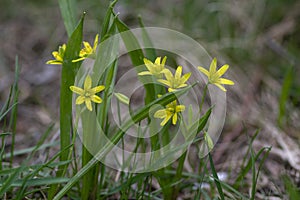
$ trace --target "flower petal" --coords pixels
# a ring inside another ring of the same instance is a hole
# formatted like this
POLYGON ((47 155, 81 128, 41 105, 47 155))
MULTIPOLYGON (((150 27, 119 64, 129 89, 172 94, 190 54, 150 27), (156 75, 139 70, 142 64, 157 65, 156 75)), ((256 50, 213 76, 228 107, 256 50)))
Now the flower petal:
POLYGON ((226 92, 226 89, 224 88, 225 87, 220 84, 216 83, 213 84, 215 85, 221 89, 222 91, 226 92))
POLYGON ((153 74, 148 71, 144 71, 137 74, 141 76, 146 75, 151 75, 153 74))
POLYGON ((83 43, 85 48, 86 53, 91 54, 93 49, 92 49, 91 45, 87 42, 84 41, 83 43))
POLYGON ((191 74, 192 73, 188 73, 186 74, 185 74, 181 77, 180 82, 182 85, 184 83, 190 78, 191 74))
POLYGON ((176 112, 181 112, 185 110, 185 106, 183 105, 177 105, 176 108, 176 112))
POLYGON ((204 68, 199 66, 198 69, 200 71, 208 77, 209 77, 209 71, 204 68))
POLYGON ((92 95, 90 99, 92 99, 90 100, 96 103, 102 103, 102 99, 98 96, 96 95, 92 95))
POLYGON ((85 104, 88 110, 92 111, 92 107, 91 100, 89 99, 85 99, 85 104))
POLYGON ((221 84, 232 85, 234 85, 234 82, 228 79, 222 78, 220 78, 218 82, 221 84))
POLYGON ((158 82, 162 83, 168 86, 168 87, 172 87, 171 83, 168 81, 163 79, 159 79, 158 82))
POLYGON ((163 67, 165 65, 167 57, 165 56, 162 61, 161 64, 163 67))
POLYGON ((75 103, 78 105, 84 103, 85 99, 85 97, 83 96, 78 96, 75 103))
POLYGON ((164 72, 165 76, 168 81, 175 79, 174 78, 170 70, 169 69, 165 69, 164 72))
POLYGON ((177 114, 176 112, 173 116, 172 120, 172 124, 175 125, 177 121, 177 114))
POLYGON ((228 70, 229 66, 230 65, 225 64, 227 65, 223 65, 217 72, 220 78, 227 70, 228 70))
POLYGON ((47 64, 62 64, 62 62, 60 61, 54 60, 50 60, 45 63, 47 64))
POLYGON ((72 60, 73 63, 81 61, 86 59, 86 57, 82 57, 74 60, 72 60))
POLYGON ((161 57, 157 57, 155 61, 156 66, 157 65, 160 65, 161 59, 161 57))
POLYGON ((89 90, 91 91, 91 92, 95 94, 99 92, 100 92, 105 89, 105 86, 104 85, 100 85, 100 86, 95 87, 89 90))
POLYGON ((166 111, 165 109, 161 109, 161 110, 156 111, 154 115, 155 118, 165 118, 167 116, 166 111))
POLYGON ((211 63, 210 65, 210 69, 209 70, 210 74, 214 74, 216 71, 217 64, 217 60, 218 59, 214 58, 211 63))
POLYGON ((92 80, 90 76, 91 75, 87 75, 85 79, 84 86, 84 90, 86 90, 90 89, 92 84, 92 80))
POLYGON ((152 70, 153 63, 149 60, 146 58, 143 59, 145 65, 149 71, 152 70))
POLYGON ((177 90, 173 88, 168 88, 168 92, 173 92, 177 90))
POLYGON ((182 72, 182 66, 178 66, 175 73, 175 79, 178 79, 179 80, 181 76, 182 72))
POLYGON ((98 40, 99 34, 96 34, 94 42, 93 50, 95 53, 98 45, 98 40))
POLYGON ((169 121, 172 116, 173 115, 167 115, 163 121, 162 121, 160 125, 163 126, 169 121))
POLYGON ((80 95, 84 95, 84 90, 81 88, 74 86, 70 86, 70 90, 75 93, 80 95))

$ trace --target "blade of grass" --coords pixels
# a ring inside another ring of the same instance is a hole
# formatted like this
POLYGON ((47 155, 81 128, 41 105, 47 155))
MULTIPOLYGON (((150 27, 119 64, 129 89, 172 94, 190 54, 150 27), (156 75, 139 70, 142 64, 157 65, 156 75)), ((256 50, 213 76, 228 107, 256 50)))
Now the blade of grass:
POLYGON ((285 75, 284 80, 282 86, 281 93, 279 101, 279 105, 278 122, 279 126, 281 126, 282 128, 284 120, 286 111, 286 104, 288 100, 291 87, 293 81, 294 73, 293 67, 290 67, 287 71, 285 75))
POLYGON ((255 163, 259 158, 259 156, 257 155, 255 155, 254 150, 252 148, 252 143, 251 145, 251 155, 252 173, 252 181, 251 194, 251 198, 249 199, 253 200, 255 199, 256 187, 258 179, 259 173, 264 162, 268 156, 269 152, 271 151, 271 147, 264 147, 260 149, 259 154, 259 155, 266 150, 266 152, 263 156, 262 160, 260 161, 259 166, 256 174, 255 163))
POLYGON ((15 141, 16 129, 18 105, 17 103, 18 101, 18 97, 19 93, 18 84, 19 79, 20 67, 18 61, 18 56, 16 56, 15 59, 15 78, 14 83, 12 89, 12 94, 13 99, 12 103, 16 105, 12 108, 11 114, 9 126, 10 131, 11 129, 12 134, 11 149, 10 154, 11 152, 10 162, 10 166, 12 166, 14 157, 14 149, 15 141))
POLYGON ((76 26, 76 8, 77 8, 76 4, 76 0, 58 0, 59 5, 60 9, 60 12, 62 16, 67 33, 69 37, 73 34, 72 33, 76 26))
MULTIPOLYGON (((56 184, 65 183, 69 181, 69 178, 61 177, 48 177, 44 178, 40 178, 28 180, 27 179, 26 186, 32 186, 49 185, 56 184)), ((23 180, 17 180, 10 184, 10 187, 21 187, 23 184, 23 180)), ((0 184, 1 188, 3 186, 1 182, 0 184)), ((0 194, 1 196, 1 192, 0 194)))
POLYGON ((217 187, 217 189, 219 193, 221 199, 224 200, 225 200, 225 198, 222 187, 221 182, 218 177, 217 173, 215 169, 212 157, 210 153, 210 151, 208 154, 210 162, 210 164, 212 172, 214 179, 214 181, 217 187))

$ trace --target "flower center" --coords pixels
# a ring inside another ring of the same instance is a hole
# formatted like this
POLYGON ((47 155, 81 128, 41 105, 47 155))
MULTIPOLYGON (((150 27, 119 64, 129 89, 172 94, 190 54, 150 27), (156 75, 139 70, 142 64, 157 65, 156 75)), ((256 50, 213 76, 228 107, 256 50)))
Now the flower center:
POLYGON ((93 94, 88 91, 85 91, 84 96, 86 98, 90 98, 92 95, 93 94))

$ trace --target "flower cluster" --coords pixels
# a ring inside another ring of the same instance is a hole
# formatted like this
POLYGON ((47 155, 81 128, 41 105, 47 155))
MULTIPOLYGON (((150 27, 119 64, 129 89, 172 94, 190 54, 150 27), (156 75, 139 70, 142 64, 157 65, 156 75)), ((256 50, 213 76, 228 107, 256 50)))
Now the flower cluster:
MULTIPOLYGON (((166 57, 164 57, 161 63, 161 57, 157 57, 154 63, 144 57, 144 63, 148 71, 144 71, 137 74, 140 75, 152 75, 157 78, 157 81, 167 86, 168 88, 168 92, 172 92, 187 86, 187 82, 191 75, 191 73, 187 73, 182 76, 182 66, 178 66, 176 70, 174 76, 169 69, 165 68, 166 57), (165 79, 162 78, 164 75, 165 79)), ((213 84, 220 88, 222 91, 227 92, 223 85, 234 85, 234 82, 230 80, 221 77, 228 69, 230 65, 224 65, 217 71, 217 60, 215 57, 211 62, 209 71, 202 67, 198 67, 199 71, 206 75, 208 78, 208 84, 213 84)), ((164 120, 159 125, 164 126, 171 118, 174 126, 177 122, 178 117, 178 113, 182 112, 186 109, 184 105, 178 105, 176 100, 166 105, 164 109, 160 109, 154 113, 154 117, 162 119, 164 120)))
MULTIPOLYGON (((97 34, 94 41, 93 47, 87 42, 83 41, 84 48, 80 50, 78 57, 80 57, 71 61, 73 62, 78 62, 83 60, 87 58, 90 58, 95 59, 96 56, 96 52, 98 44, 98 39, 99 35, 97 34)), ((52 54, 55 59, 56 60, 50 60, 45 63, 48 64, 62 64, 64 59, 64 54, 66 50, 66 44, 63 44, 61 47, 60 45, 58 51, 53 51, 52 54)))
POLYGON ((79 58, 71 61, 74 62, 78 62, 83 60, 87 58, 90 58, 95 59, 96 55, 96 52, 98 44, 98 39, 99 35, 97 34, 95 38, 93 47, 91 47, 91 45, 87 42, 84 41, 83 44, 84 44, 84 48, 82 49, 81 50, 79 54, 79 58))
MULTIPOLYGON (((163 58, 162 63, 161 61, 161 57, 158 57, 153 64, 149 59, 144 58, 144 62, 146 67, 148 70, 143 72, 138 73, 138 75, 152 75, 157 78, 157 81, 167 86, 168 88, 168 92, 172 92, 176 90, 187 86, 186 82, 189 78, 191 74, 192 73, 187 73, 182 76, 182 66, 178 66, 174 76, 172 73, 169 69, 165 68, 166 57, 163 58), (164 75, 165 79, 162 79, 164 75)), ((185 106, 183 105, 177 105, 177 100, 174 101, 166 105, 166 107, 155 112, 154 115, 155 118, 159 118, 163 119, 163 120, 160 125, 163 126, 172 118, 172 123, 174 126, 177 122, 178 117, 178 113, 179 113, 185 110, 185 106)))
POLYGON ((58 51, 53 51, 52 54, 55 59, 56 60, 50 60, 45 63, 48 64, 61 64, 63 63, 64 55, 66 48, 66 44, 63 44, 61 47, 60 45, 58 51))

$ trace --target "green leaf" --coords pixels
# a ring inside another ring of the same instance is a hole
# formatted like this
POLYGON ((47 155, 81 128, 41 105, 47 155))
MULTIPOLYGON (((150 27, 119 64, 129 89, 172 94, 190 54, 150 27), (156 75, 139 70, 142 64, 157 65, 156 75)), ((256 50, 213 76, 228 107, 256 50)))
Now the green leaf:
MULTIPOLYGON (((57 177, 59 178, 53 177, 48 177, 44 178, 40 178, 28 180, 26 183, 26 186, 32 186, 49 185, 54 184, 65 183, 69 181, 69 178, 57 177)), ((13 187, 18 187, 22 186, 23 182, 23 180, 15 180, 14 182, 10 183, 10 186, 13 187)), ((0 186, 3 187, 3 185, 0 181, 0 186)), ((0 194, 1 196, 1 192, 0 194)))
POLYGON ((58 0, 59 5, 61 14, 63 19, 68 36, 70 37, 72 33, 76 26, 76 8, 77 8, 76 4, 76 0, 58 0))
POLYGON ((209 151, 208 157, 209 155, 210 164, 212 172, 214 179, 214 181, 217 187, 217 189, 221 198, 221 200, 225 200, 225 198, 222 187, 221 182, 218 177, 217 173, 215 169, 212 157, 209 151))
POLYGON ((114 94, 119 101, 126 105, 129 105, 130 101, 128 97, 121 93, 114 93, 114 94))
POLYGON ((283 121, 285 117, 286 109, 286 102, 287 102, 289 97, 290 91, 292 85, 294 74, 294 72, 293 67, 291 67, 287 70, 282 86, 281 93, 279 101, 279 105, 278 122, 281 127, 283 125, 283 121))

